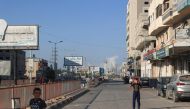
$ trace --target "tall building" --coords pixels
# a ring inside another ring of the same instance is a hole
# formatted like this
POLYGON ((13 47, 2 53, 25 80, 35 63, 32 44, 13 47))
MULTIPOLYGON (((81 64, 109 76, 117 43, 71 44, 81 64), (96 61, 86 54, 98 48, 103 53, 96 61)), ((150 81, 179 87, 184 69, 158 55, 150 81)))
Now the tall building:
MULTIPOLYGON (((148 17, 148 11, 150 3, 151 0, 129 0, 127 6, 127 21, 126 19, 127 26, 126 30, 127 28, 126 42, 127 46, 128 62, 128 70, 131 72, 133 72, 133 75, 141 75, 141 67, 142 59, 141 52, 144 52, 146 47, 145 46, 145 42, 147 41, 151 42, 149 41, 155 40, 146 36, 148 36, 148 24, 149 26, 148 17)), ((149 44, 147 43, 146 43, 147 45, 149 44)))

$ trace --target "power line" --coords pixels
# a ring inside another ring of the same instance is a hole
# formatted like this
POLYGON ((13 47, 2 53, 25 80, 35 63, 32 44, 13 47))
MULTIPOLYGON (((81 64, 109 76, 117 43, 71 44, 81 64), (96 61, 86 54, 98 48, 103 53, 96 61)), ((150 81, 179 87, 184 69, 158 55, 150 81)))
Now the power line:
MULTIPOLYGON (((97 44, 91 43, 86 43, 78 41, 74 41, 74 40, 68 38, 64 38, 65 42, 71 42, 69 43, 79 44, 85 46, 86 46, 90 47, 88 46, 93 47, 91 46, 98 48, 104 48, 115 49, 119 49, 124 47, 110 45, 97 44)), ((43 32, 47 35, 55 38, 56 37, 61 37, 58 35, 56 35, 52 33, 45 31, 40 31, 43 32)))

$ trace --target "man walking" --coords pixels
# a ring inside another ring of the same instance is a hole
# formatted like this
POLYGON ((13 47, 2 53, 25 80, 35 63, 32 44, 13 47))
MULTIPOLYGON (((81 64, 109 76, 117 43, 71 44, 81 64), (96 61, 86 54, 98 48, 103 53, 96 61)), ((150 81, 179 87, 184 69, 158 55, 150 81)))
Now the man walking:
POLYGON ((133 109, 135 109, 136 101, 137 100, 138 105, 138 109, 140 109, 140 90, 141 86, 140 81, 138 77, 136 77, 135 79, 134 77, 132 84, 131 82, 131 87, 133 87, 133 109))

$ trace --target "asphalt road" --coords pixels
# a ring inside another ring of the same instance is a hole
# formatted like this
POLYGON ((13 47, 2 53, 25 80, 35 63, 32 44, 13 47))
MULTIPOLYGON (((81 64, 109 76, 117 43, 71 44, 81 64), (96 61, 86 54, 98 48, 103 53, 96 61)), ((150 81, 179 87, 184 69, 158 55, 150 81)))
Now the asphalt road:
MULTIPOLYGON (((132 109, 132 89, 128 86, 130 85, 124 85, 123 82, 115 81, 111 81, 101 85, 98 87, 91 89, 91 91, 81 97, 64 107, 61 109, 132 109)), ((184 101, 176 103, 173 103, 172 100, 168 100, 164 98, 156 96, 156 91, 152 89, 148 88, 142 88, 141 91, 141 109, 190 109, 190 101, 184 101)))

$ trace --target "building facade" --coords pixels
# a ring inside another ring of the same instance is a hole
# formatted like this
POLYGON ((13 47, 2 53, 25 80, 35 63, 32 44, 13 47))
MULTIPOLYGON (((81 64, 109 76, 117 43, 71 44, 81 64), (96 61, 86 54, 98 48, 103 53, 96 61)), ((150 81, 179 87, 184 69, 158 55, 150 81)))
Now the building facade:
POLYGON ((190 73, 190 61, 189 63, 190 57, 190 0, 152 0, 152 3, 150 4, 149 13, 150 22, 149 29, 149 35, 157 37, 156 38, 156 46, 154 54, 155 58, 151 61, 154 66, 152 76, 155 77, 159 77, 172 76, 172 75, 177 73, 184 74, 190 73))
POLYGON ((129 0, 127 10, 127 36, 126 43, 127 41, 128 62, 128 66, 129 66, 128 70, 132 69, 136 70, 136 74, 138 74, 138 70, 140 66, 140 73, 141 77, 145 77, 154 78, 171 76, 178 73, 183 74, 190 73, 190 0, 129 0), (132 21, 129 19, 133 19, 132 21))
MULTIPOLYGON (((128 70, 134 75, 141 75, 141 65, 143 60, 141 55, 145 48, 145 43, 147 41, 152 41, 151 37, 147 37, 148 35, 148 23, 149 25, 148 18, 148 11, 150 3, 151 0, 129 0, 127 6, 127 21, 126 19, 127 27, 126 43, 127 48, 128 60, 128 70)), ((147 43, 146 43, 147 46, 149 44, 147 43)))

